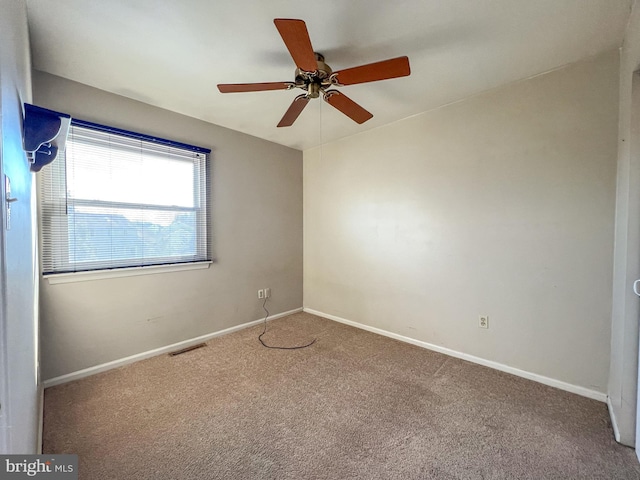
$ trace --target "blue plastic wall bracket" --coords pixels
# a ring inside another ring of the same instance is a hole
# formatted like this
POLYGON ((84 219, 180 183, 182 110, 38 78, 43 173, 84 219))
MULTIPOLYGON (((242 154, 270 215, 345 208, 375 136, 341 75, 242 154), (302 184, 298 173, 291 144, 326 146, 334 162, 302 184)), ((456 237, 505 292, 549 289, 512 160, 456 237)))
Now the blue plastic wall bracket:
POLYGON ((23 137, 24 149, 31 164, 30 171, 39 172, 43 166, 47 165, 55 160, 59 152, 63 152, 71 120, 70 115, 24 103, 25 110, 23 126, 23 137))

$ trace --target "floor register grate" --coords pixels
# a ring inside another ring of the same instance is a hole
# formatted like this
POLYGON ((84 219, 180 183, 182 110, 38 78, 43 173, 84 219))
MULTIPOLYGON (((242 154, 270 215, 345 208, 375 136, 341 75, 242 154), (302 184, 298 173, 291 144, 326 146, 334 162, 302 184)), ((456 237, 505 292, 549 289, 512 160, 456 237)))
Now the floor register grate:
POLYGON ((205 347, 208 345, 205 343, 202 343, 194 345, 178 350, 169 353, 169 356, 176 356, 182 354, 201 348, 205 347))

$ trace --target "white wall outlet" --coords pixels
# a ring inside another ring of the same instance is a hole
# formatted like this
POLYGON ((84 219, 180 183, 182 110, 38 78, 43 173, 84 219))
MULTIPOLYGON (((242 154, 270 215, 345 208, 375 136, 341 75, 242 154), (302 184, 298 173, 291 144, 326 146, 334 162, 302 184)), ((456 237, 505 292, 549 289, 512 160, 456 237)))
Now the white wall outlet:
POLYGON ((263 289, 259 289, 258 292, 258 299, 264 299, 265 297, 265 291, 263 289))
POLYGON ((489 317, 485 315, 480 315, 479 318, 479 327, 482 328, 488 329, 489 327, 489 317))
POLYGON ((271 294, 271 289, 269 288, 265 288, 264 291, 264 298, 270 298, 271 294))

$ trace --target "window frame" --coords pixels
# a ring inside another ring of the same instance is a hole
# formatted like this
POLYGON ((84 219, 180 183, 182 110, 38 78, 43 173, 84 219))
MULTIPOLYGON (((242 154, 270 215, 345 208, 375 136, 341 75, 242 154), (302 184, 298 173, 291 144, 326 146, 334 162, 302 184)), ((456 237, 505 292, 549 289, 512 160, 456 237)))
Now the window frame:
MULTIPOLYGON (((111 277, 161 273, 170 271, 189 270, 209 267, 212 262, 211 234, 210 159, 211 149, 201 147, 78 119, 71 119, 71 128, 81 128, 143 142, 148 142, 156 146, 182 150, 194 156, 194 207, 168 207, 160 206, 156 209, 150 204, 138 204, 134 202, 120 203, 127 208, 142 206, 137 211, 149 210, 186 211, 193 211, 196 216, 196 225, 194 245, 198 259, 186 260, 184 256, 172 261, 170 255, 161 257, 164 261, 146 263, 149 257, 128 257, 128 263, 115 261, 109 266, 104 266, 104 260, 80 264, 72 262, 62 249, 56 247, 52 241, 54 225, 55 209, 59 212, 65 210, 68 199, 68 185, 63 181, 56 182, 53 178, 49 183, 49 192, 44 188, 45 178, 40 175, 38 200, 39 204, 41 252, 40 270, 43 278, 48 278, 51 283, 62 283, 111 277), (50 268, 45 271, 43 259, 45 251, 50 259, 50 268)), ((63 166, 57 165, 64 173, 57 178, 66 177, 67 159, 63 152, 54 162, 64 162, 63 166)), ((63 247, 72 243, 67 223, 62 229, 63 247)), ((120 202, 83 200, 79 199, 76 204, 109 204, 113 207, 120 202)), ((56 173, 47 172, 50 178, 56 173)))

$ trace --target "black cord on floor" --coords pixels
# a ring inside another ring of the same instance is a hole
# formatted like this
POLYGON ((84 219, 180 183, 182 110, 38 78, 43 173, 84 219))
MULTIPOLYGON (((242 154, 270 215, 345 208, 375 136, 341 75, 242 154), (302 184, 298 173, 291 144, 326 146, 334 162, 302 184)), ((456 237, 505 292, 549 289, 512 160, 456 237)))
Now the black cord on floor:
POLYGON ((273 349, 292 350, 305 348, 310 346, 314 344, 317 339, 315 339, 309 343, 305 345, 290 347, 284 347, 272 346, 268 345, 262 340, 262 336, 266 333, 267 323, 267 319, 269 315, 269 312, 266 307, 267 298, 265 298, 263 304, 263 308, 266 313, 264 320, 264 328, 262 333, 258 337, 259 340, 264 347, 273 349))

